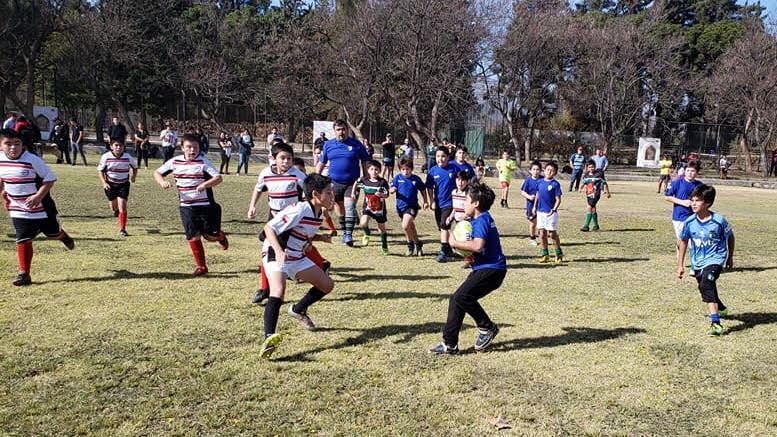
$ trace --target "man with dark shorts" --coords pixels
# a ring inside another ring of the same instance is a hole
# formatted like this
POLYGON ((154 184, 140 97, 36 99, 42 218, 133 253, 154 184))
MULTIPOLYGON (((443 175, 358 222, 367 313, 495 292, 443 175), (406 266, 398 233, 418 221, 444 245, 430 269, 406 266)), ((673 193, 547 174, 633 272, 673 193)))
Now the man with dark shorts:
POLYGON ((342 242, 349 246, 353 246, 353 229, 358 219, 356 207, 356 199, 352 197, 353 186, 362 174, 367 175, 366 164, 369 157, 363 145, 357 140, 349 136, 349 130, 345 121, 338 120, 334 122, 335 139, 329 140, 325 143, 316 168, 316 173, 321 174, 325 166, 329 163, 329 175, 332 180, 335 197, 335 209, 339 218, 340 226, 343 231, 342 242))
POLYGON ((396 147, 393 141, 391 133, 387 133, 385 139, 385 140, 382 144, 383 168, 381 175, 384 179, 389 180, 393 179, 394 173, 394 169, 396 153, 396 147))

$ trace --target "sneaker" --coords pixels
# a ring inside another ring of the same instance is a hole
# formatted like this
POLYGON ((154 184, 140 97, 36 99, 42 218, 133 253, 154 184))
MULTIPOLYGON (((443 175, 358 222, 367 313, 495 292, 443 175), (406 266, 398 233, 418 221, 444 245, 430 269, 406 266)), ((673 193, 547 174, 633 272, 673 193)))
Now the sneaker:
POLYGON ((74 241, 69 235, 69 234, 63 232, 63 236, 60 240, 65 246, 68 250, 73 250, 75 247, 74 241))
POLYGON ((13 282, 14 287, 15 286, 24 286, 31 285, 31 278, 29 274, 25 272, 20 272, 17 276, 13 282))
POLYGON ((362 239, 362 246, 366 246, 369 244, 370 240, 370 236, 366 235, 364 235, 362 239))
POLYGON ((416 248, 414 245, 410 244, 411 245, 408 245, 406 250, 405 252, 405 256, 407 257, 416 255, 416 248))
POLYGON ((229 247, 229 241, 226 235, 227 234, 222 233, 222 237, 224 237, 220 240, 218 240, 218 244, 220 245, 221 250, 227 250, 229 247))
POLYGON ((126 237, 130 236, 129 235, 125 229, 121 229, 118 235, 123 238, 126 237))
POLYGON ((385 256, 389 255, 390 253, 388 248, 382 248, 382 254, 385 256))
POLYGON ((561 264, 563 261, 563 256, 561 255, 557 255, 554 260, 554 263, 557 265, 561 264))
POLYGON ((472 268, 472 264, 470 262, 466 261, 461 265, 462 269, 470 269, 472 268))
POLYGON ((592 228, 593 231, 597 231, 601 228, 597 225, 594 225, 592 228))
POLYGON ((324 260, 322 264, 322 269, 324 273, 329 274, 329 272, 331 268, 331 262, 327 261, 329 260, 324 260))
POLYGON ((509 209, 509 206, 507 201, 505 201, 504 206, 505 209, 509 209))
POLYGON ((730 309, 726 308, 722 310, 718 311, 719 317, 728 317, 729 315, 729 310, 730 309))
POLYGON ((119 215, 119 211, 117 210, 113 210, 113 213, 114 217, 118 217, 119 215))
POLYGON ((206 275, 208 271, 207 267, 198 267, 194 270, 193 275, 193 276, 197 277, 201 276, 206 275))
POLYGON ((423 256, 423 244, 422 242, 419 242, 415 243, 415 256, 423 256))
POLYGON ((440 343, 440 344, 429 350, 429 353, 436 354, 445 354, 454 355, 459 353, 458 346, 448 346, 444 343, 440 343))
POLYGON ((256 293, 256 294, 252 300, 252 303, 261 305, 265 305, 267 300, 269 296, 269 290, 259 289, 258 289, 256 293))
POLYGON ((446 253, 444 251, 440 251, 437 257, 436 256, 436 261, 439 263, 444 263, 448 261, 448 257, 446 253))
POLYGON ((726 330, 721 324, 717 323, 711 323, 708 333, 709 336, 719 336, 725 334, 726 330))
POLYGON ((530 238, 529 241, 530 241, 530 245, 534 246, 538 246, 538 242, 537 242, 536 238, 530 238))
POLYGON ((542 255, 539 260, 538 262, 541 263, 548 263, 549 261, 549 256, 547 255, 542 255))
POLYGON ((589 232, 589 228, 590 227, 584 226, 580 228, 580 231, 583 232, 589 232))
POLYGON ((479 334, 476 340, 474 348, 477 352, 485 349, 490 345, 497 334, 498 334, 499 330, 498 325, 494 324, 493 328, 485 331, 479 329, 479 334))
POLYGON ((342 238, 342 242, 348 246, 351 247, 353 247, 353 238, 351 234, 344 234, 342 238))
POLYGON ((307 329, 312 331, 316 328, 313 322, 306 313, 296 313, 293 309, 293 305, 290 305, 288 309, 288 314, 293 317, 300 321, 303 326, 307 329))
POLYGON ((266 337, 261 347, 259 355, 261 359, 269 359, 270 357, 277 348, 281 342, 283 338, 281 334, 275 333, 266 337))

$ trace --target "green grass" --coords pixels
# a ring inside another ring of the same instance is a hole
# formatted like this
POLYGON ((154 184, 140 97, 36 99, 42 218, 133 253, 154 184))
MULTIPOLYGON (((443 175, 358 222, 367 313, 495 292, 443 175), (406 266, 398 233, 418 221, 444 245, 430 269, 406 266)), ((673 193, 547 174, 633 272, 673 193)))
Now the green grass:
MULTIPOLYGON (((76 250, 68 253, 59 242, 36 240, 30 288, 11 287, 17 268, 11 224, 4 211, 0 217, 0 435, 94 434, 99 435, 484 435, 498 433, 487 420, 501 412, 515 435, 773 435, 777 433, 777 306, 774 298, 777 249, 774 242, 776 200, 772 191, 720 186, 716 209, 730 220, 737 236, 736 270, 720 277, 721 297, 732 310, 728 336, 707 338, 708 321, 693 278, 676 283, 670 207, 655 191, 654 184, 612 182, 613 199, 600 202, 602 232, 580 234, 584 211, 583 198, 564 191, 560 234, 568 262, 560 266, 537 265, 538 249, 528 244, 526 223, 517 190, 511 192, 511 210, 493 209, 510 269, 504 285, 481 302, 503 330, 487 353, 472 353, 476 330, 468 317, 459 342, 465 353, 455 357, 432 357, 425 351, 439 342, 449 296, 468 274, 458 263, 439 264, 434 261, 437 237, 430 212, 420 213, 419 222, 429 255, 421 259, 403 259, 404 245, 395 215, 389 222, 392 256, 382 257, 378 244, 351 250, 338 243, 317 245, 334 266, 335 291, 309 311, 321 330, 308 333, 283 311, 278 326, 286 338, 271 362, 258 361, 263 308, 249 304, 258 283, 260 223, 244 218, 255 178, 230 175, 214 192, 224 211, 224 226, 232 245, 226 253, 212 243, 205 244, 211 273, 202 279, 189 277, 195 265, 183 235, 174 192, 161 190, 143 170, 130 198, 129 239, 118 239, 116 219, 111 216, 93 168, 52 166, 60 178, 53 191, 64 227, 76 239, 76 250)), ((309 287, 289 282, 287 299, 297 300, 309 287)), ((266 217, 266 199, 262 199, 258 217, 266 217)))

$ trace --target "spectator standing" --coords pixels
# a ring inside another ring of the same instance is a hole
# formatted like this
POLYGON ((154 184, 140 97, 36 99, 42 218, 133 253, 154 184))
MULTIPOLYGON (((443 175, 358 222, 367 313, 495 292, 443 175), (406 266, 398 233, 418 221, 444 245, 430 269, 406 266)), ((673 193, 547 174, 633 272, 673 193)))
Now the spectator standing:
POLYGON ((207 154, 209 150, 209 141, 207 136, 204 132, 202 128, 198 128, 197 134, 200 151, 200 153, 207 155, 207 154))
POLYGON ((221 161, 219 173, 224 174, 229 174, 228 167, 229 169, 229 162, 232 154, 233 144, 232 140, 223 130, 220 134, 218 143, 221 150, 221 161))
POLYGON ((328 139, 326 136, 325 132, 321 131, 320 134, 319 138, 317 138, 314 142, 314 148, 318 148, 322 150, 325 143, 328 139))
POLYGON ((14 130, 17 119, 17 117, 15 113, 11 112, 8 113, 8 118, 4 121, 3 125, 3 129, 9 129, 14 130))
POLYGON ((112 117, 112 123, 109 127, 108 130, 109 144, 111 140, 117 139, 126 140, 127 136, 127 130, 124 125, 120 123, 118 117, 112 117))
POLYGON ((393 141, 392 133, 387 133, 384 142, 382 143, 383 169, 381 175, 384 179, 389 180, 393 179, 396 154, 396 147, 393 141))
POLYGON ((148 169, 148 160, 150 140, 150 135, 148 131, 144 126, 143 123, 138 123, 137 128, 134 134, 134 139, 137 162, 138 168, 141 164, 142 160, 144 163, 145 169, 148 169))
POLYGON ((768 177, 773 175, 777 176, 777 149, 775 149, 772 154, 771 164, 769 173, 768 177))
POLYGON ((160 140, 162 141, 163 161, 166 162, 173 158, 178 139, 178 134, 173 128, 170 122, 165 122, 165 129, 161 131, 160 136, 160 140))
POLYGON ((579 191, 579 187, 584 168, 585 161, 585 157, 582 145, 577 145, 577 152, 572 154, 569 159, 569 164, 572 169, 572 172, 570 180, 569 191, 573 191, 573 186, 575 191, 579 191))
POLYGON ((77 121, 75 117, 70 118, 70 141, 72 157, 72 165, 75 166, 77 162, 77 157, 79 153, 85 166, 87 166, 87 162, 83 147, 83 128, 77 121))
POLYGON ((590 158, 594 160, 595 166, 595 170, 600 170, 603 174, 608 168, 609 164, 608 160, 606 156, 601 148, 597 148, 595 155, 590 158))
POLYGON ((64 123, 64 121, 57 117, 54 121, 55 123, 52 132, 51 139, 56 145, 59 155, 57 161, 58 164, 64 163, 71 164, 71 160, 69 150, 69 130, 68 125, 64 123))
POLYGON ((436 145, 436 139, 432 138, 428 145, 425 148, 426 162, 425 171, 428 172, 435 164, 436 166, 435 158, 437 146, 436 145))
MULTIPOLYGON (((242 167, 245 167, 244 175, 248 175, 248 162, 252 147, 253 147, 253 140, 247 128, 244 128, 238 138, 239 156, 239 160, 237 170, 237 174, 240 175, 240 171, 242 167)), ((268 148, 271 142, 268 135, 268 148)), ((275 128, 273 128, 273 132, 277 132, 275 128)))
POLYGON ((363 144, 368 155, 370 160, 372 160, 375 152, 375 150, 371 143, 370 143, 368 139, 362 139, 363 144))
POLYGON ((284 140, 283 135, 279 133, 276 127, 273 127, 267 137, 267 148, 269 149, 272 145, 273 141, 277 139, 281 141, 283 141, 284 140))

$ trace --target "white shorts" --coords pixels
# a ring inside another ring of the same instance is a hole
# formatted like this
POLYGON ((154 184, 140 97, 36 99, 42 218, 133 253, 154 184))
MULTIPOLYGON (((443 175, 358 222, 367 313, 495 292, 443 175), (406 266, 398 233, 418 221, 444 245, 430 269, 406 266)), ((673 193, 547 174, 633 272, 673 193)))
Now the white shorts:
POLYGON ((684 221, 677 221, 673 220, 672 223, 675 234, 677 239, 679 240, 682 231, 684 226, 684 221))
POLYGON ((559 216, 558 212, 551 214, 537 211, 537 229, 543 229, 549 231, 557 231, 558 225, 559 216))
POLYGON ((314 266, 316 265, 307 257, 297 260, 292 261, 286 260, 282 267, 275 261, 267 262, 267 255, 265 254, 262 260, 263 268, 267 268, 267 272, 281 272, 285 274, 288 279, 295 280, 298 273, 314 266))

